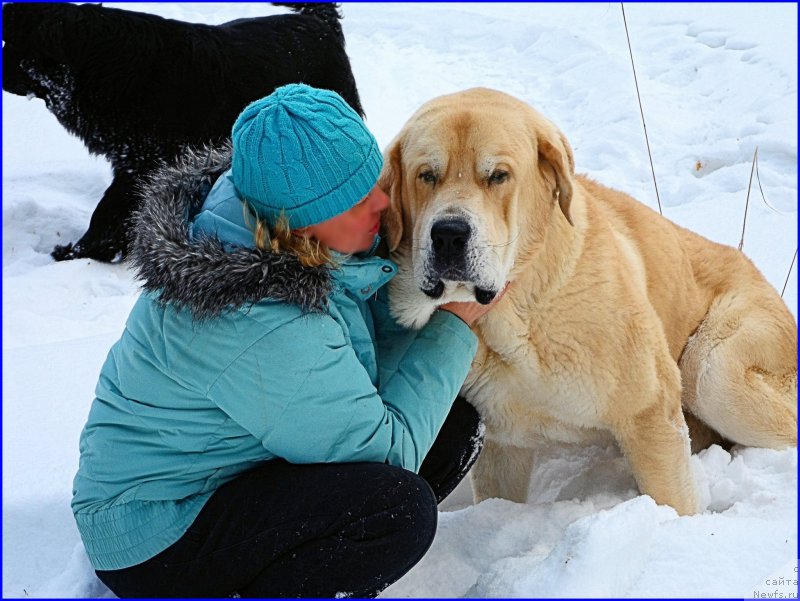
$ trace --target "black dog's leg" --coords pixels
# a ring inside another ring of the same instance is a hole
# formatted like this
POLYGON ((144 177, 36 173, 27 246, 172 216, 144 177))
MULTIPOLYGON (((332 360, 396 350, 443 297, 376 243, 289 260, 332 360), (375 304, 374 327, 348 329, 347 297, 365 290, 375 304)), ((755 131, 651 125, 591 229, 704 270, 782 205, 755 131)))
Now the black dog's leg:
POLYGON ((117 173, 93 213, 88 230, 77 243, 64 245, 57 245, 50 255, 57 261, 81 258, 90 258, 105 262, 111 262, 118 258, 124 260, 128 246, 128 222, 133 211, 138 205, 138 199, 134 193, 134 186, 136 176, 125 173, 117 173))

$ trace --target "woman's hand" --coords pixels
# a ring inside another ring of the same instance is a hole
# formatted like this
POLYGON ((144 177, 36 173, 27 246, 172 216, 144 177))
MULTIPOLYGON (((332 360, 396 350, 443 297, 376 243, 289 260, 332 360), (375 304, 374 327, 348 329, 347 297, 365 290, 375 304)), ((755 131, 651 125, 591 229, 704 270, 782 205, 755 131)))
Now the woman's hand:
POLYGON ((457 316, 470 327, 479 319, 491 310, 501 299, 505 294, 510 284, 508 281, 502 291, 496 295, 494 299, 488 304, 484 305, 477 302, 449 302, 438 307, 438 309, 450 312, 457 316))

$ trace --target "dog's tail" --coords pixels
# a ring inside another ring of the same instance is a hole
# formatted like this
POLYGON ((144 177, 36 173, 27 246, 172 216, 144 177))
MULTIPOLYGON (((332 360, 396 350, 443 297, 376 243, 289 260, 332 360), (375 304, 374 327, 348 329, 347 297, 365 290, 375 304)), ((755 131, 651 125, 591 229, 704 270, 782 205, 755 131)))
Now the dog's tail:
POLYGON ((319 19, 324 22, 341 37, 343 37, 340 21, 342 17, 340 10, 340 4, 331 2, 299 2, 295 3, 287 2, 271 2, 273 6, 289 7, 293 12, 300 14, 312 16, 319 19))

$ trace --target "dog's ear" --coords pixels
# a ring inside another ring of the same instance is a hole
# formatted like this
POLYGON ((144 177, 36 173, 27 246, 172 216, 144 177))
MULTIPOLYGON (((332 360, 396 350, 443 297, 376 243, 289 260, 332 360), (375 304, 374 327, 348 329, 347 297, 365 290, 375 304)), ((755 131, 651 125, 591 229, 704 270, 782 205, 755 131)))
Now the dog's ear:
POLYGON ((570 207, 573 191, 572 181, 574 174, 574 156, 570 145, 563 133, 553 126, 545 131, 538 131, 537 139, 538 157, 540 162, 544 160, 553 170, 556 177, 556 185, 554 194, 557 198, 561 211, 569 223, 574 226, 570 212, 570 207))
POLYGON ((387 242, 390 251, 394 251, 398 246, 402 238, 404 217, 402 206, 402 185, 403 179, 401 155, 402 151, 401 139, 399 135, 390 144, 384 152, 384 165, 377 184, 390 198, 390 204, 382 218, 382 232, 387 242))
POLYGON ((14 2, 3 5, 3 41, 12 44, 14 51, 35 64, 37 70, 42 69, 42 75, 48 76, 54 64, 66 64, 66 56, 64 47, 67 41, 66 31, 71 25, 78 6, 67 3, 40 3, 14 2))
POLYGON ((47 7, 39 3, 12 2, 2 4, 2 36, 4 42, 14 44, 14 52, 30 52, 29 47, 42 41, 38 33, 42 29, 41 24, 48 14, 47 7))
POLYGON ((2 38, 4 42, 10 42, 12 38, 11 35, 12 32, 16 33, 17 25, 15 25, 16 17, 17 5, 5 3, 2 6, 2 38))

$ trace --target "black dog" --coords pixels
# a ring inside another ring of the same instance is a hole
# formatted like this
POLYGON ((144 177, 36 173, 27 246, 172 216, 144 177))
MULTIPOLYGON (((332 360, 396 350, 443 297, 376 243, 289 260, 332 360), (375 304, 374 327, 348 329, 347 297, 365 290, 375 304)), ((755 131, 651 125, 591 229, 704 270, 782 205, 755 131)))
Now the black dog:
POLYGON ((137 207, 137 182, 164 161, 171 161, 186 147, 226 140, 239 113, 250 102, 267 95, 281 85, 300 82, 338 92, 363 118, 363 111, 347 54, 337 4, 272 3, 292 8, 293 14, 241 19, 216 26, 178 21, 153 15, 86 4, 14 3, 3 5, 3 90, 17 95, 33 95, 44 100, 47 107, 68 131, 81 138, 91 153, 106 156, 112 164, 114 178, 93 213, 88 230, 77 243, 55 247, 52 256, 57 260, 88 257, 107 262, 124 257, 128 246, 127 227, 130 214, 137 207))

